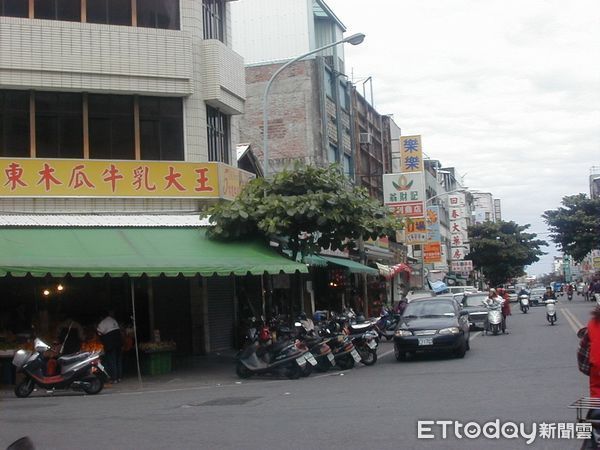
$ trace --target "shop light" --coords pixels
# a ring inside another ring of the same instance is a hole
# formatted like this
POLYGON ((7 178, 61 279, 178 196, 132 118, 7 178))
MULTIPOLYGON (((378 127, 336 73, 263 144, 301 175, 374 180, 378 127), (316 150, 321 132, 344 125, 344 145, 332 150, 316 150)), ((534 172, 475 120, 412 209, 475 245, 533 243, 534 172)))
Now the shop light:
POLYGON ((50 295, 50 291, 48 289, 44 289, 43 291, 43 295, 45 296, 49 296, 50 295))
POLYGON ((62 292, 64 290, 64 286, 62 284, 58 284, 57 289, 57 291, 62 292))

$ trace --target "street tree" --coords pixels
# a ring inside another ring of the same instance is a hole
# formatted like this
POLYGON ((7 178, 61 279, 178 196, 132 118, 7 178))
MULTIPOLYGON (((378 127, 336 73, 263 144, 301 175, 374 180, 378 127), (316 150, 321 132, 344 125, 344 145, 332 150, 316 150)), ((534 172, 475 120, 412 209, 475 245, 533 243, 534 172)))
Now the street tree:
POLYGON ((519 225, 512 221, 501 221, 497 222, 486 222, 469 227, 468 231, 471 250, 467 257, 473 261, 474 269, 481 270, 491 286, 497 286, 506 282, 511 279, 524 275, 524 268, 529 265, 539 260, 539 256, 546 254, 539 248, 548 244, 544 241, 536 239, 537 234, 525 232, 531 225, 519 225))
POLYGON ((280 172, 270 179, 258 178, 249 182, 234 201, 216 203, 206 211, 215 225, 207 231, 210 237, 222 239, 262 238, 266 240, 276 237, 285 239, 294 259, 299 255, 305 255, 317 252, 322 248, 335 250, 348 248, 354 249, 358 240, 386 236, 395 236, 395 232, 403 227, 403 221, 393 216, 390 211, 368 195, 367 191, 350 184, 337 165, 321 168, 298 165, 294 169, 280 172))
POLYGON ((562 197, 562 206, 554 210, 546 210, 542 216, 548 225, 551 233, 551 239, 558 245, 562 252, 571 256, 576 261, 581 261, 591 250, 600 248, 600 198, 589 199, 583 194, 562 197))

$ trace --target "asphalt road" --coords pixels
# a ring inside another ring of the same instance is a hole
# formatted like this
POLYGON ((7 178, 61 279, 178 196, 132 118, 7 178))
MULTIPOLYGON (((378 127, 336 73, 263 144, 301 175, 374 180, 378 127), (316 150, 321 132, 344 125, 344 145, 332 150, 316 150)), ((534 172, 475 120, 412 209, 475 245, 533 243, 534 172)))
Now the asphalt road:
POLYGON ((394 360, 391 343, 383 343, 379 349, 380 359, 373 367, 362 367, 345 372, 333 372, 295 381, 265 378, 246 381, 240 384, 229 374, 217 385, 170 384, 141 391, 107 390, 97 396, 85 396, 75 393, 19 399, 5 396, 0 399, 0 449, 21 436, 29 435, 40 449, 256 449, 275 448, 298 449, 326 448, 330 449, 491 448, 539 448, 560 449, 579 448, 582 441, 538 438, 529 447, 523 439, 441 439, 441 427, 433 427, 436 439, 418 440, 417 420, 457 420, 464 423, 475 421, 482 425, 489 421, 525 423, 529 432, 532 423, 574 422, 575 412, 566 406, 587 393, 587 378, 577 371, 575 329, 586 322, 593 305, 578 298, 568 304, 565 298, 559 305, 559 321, 554 327, 546 323, 544 308, 533 308, 525 316, 513 304, 513 313, 508 322, 509 335, 489 336, 473 335, 471 350, 463 360, 446 357, 421 357, 401 364, 394 360))

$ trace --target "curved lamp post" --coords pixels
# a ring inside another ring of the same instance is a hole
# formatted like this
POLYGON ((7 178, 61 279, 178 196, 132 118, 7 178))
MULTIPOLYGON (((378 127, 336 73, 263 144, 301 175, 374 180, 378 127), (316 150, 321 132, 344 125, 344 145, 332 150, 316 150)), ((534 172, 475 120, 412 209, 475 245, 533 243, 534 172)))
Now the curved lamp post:
POLYGON ((356 33, 339 41, 331 43, 301 55, 289 61, 280 67, 271 77, 266 86, 263 97, 263 156, 264 166, 263 170, 265 179, 267 178, 269 173, 268 132, 268 116, 267 101, 271 86, 276 77, 286 68, 292 64, 308 56, 334 46, 345 43, 349 43, 353 45, 357 45, 363 42, 366 34, 360 33, 356 33))

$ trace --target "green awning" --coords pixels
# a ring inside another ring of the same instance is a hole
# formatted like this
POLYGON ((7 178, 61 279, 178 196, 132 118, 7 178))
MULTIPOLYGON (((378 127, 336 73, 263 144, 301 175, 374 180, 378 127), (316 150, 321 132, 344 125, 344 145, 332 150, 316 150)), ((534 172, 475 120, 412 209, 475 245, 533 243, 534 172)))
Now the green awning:
POLYGON ((378 270, 349 259, 320 255, 309 255, 304 258, 304 262, 314 266, 326 266, 327 264, 331 264, 347 268, 352 273, 365 273, 369 275, 380 275, 378 270))
POLYGON ((89 228, 78 227, 50 228, 22 227, 18 228, 0 228, 0 275, 24 276, 28 274, 39 277, 48 275, 59 277, 69 274, 76 277, 88 275, 95 277, 128 275, 134 277, 143 275, 156 276, 163 274, 167 276, 224 275, 234 274, 239 275, 251 274, 308 272, 306 265, 292 261, 280 255, 258 242, 224 242, 211 240, 206 237, 206 230, 197 228, 166 227, 154 228, 95 227, 89 228))

